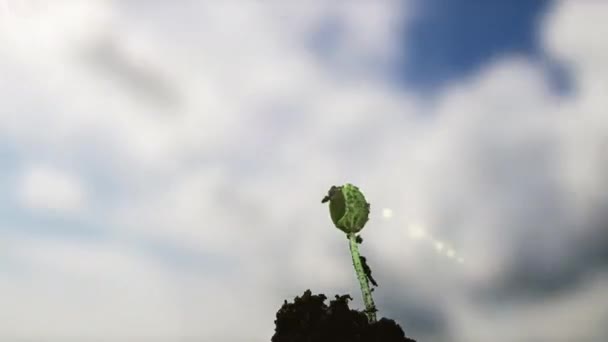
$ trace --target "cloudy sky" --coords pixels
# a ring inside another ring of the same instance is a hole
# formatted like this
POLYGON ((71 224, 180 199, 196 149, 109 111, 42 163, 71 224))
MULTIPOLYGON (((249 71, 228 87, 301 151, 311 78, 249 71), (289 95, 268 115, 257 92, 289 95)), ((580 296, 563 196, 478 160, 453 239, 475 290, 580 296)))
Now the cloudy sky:
POLYGON ((397 320, 408 335, 420 341, 457 342, 595 342, 608 340, 608 196, 605 189, 608 171, 608 1, 534 1, 269 1, 3 0, 0 9, 0 340, 9 342, 124 341, 269 341, 280 304, 307 290, 328 295, 352 293, 352 307, 363 307, 344 235, 332 226, 326 206, 319 202, 331 185, 351 182, 361 187, 373 209, 361 246, 380 286, 374 293, 379 315, 397 320))

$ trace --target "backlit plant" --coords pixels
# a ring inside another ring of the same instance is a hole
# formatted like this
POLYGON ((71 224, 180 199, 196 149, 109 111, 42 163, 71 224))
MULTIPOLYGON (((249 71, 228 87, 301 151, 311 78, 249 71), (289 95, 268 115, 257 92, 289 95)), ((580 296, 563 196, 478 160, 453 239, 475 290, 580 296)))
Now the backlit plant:
POLYGON ((370 205, 366 200, 362 192, 354 185, 348 183, 342 186, 332 186, 329 190, 327 195, 323 198, 322 203, 329 202, 329 209, 331 218, 335 226, 346 234, 348 240, 354 268, 361 288, 364 303, 366 308, 365 312, 370 323, 376 322, 376 310, 369 284, 370 280, 376 286, 375 280, 371 277, 371 271, 364 257, 359 254, 358 244, 362 242, 362 238, 357 235, 364 227, 369 219, 370 205))

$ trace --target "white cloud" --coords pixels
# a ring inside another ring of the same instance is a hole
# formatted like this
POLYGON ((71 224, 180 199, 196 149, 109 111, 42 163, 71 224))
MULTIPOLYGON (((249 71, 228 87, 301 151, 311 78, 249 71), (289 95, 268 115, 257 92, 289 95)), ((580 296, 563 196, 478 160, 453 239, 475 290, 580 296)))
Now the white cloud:
POLYGON ((49 341, 59 341, 72 338, 83 339, 103 338, 112 341, 122 341, 132 339, 168 339, 196 337, 202 339, 215 339, 219 341, 244 340, 263 331, 268 334, 272 327, 272 317, 280 300, 243 286, 256 284, 241 273, 235 278, 230 275, 219 278, 201 269, 174 269, 153 254, 117 241, 102 241, 58 238, 42 239, 14 235, 3 237, 2 257, 7 267, 0 275, 0 297, 4 304, 0 312, 1 321, 11 323, 0 325, 0 335, 4 339, 29 339, 49 341), (249 318, 245 320, 240 315, 244 315, 249 318))
POLYGON ((0 312, 3 321, 12 323, 0 326, 0 335, 4 338, 31 338, 49 340, 57 340, 63 338, 89 338, 98 336, 102 330, 108 338, 123 338, 151 333, 152 335, 174 334, 179 331, 179 314, 170 303, 173 299, 167 283, 151 264, 142 258, 116 246, 77 240, 63 241, 59 239, 45 240, 9 237, 11 244, 4 252, 10 260, 15 260, 14 268, 20 271, 4 273, 0 276, 0 289, 5 307, 0 312))
POLYGON ((601 1, 587 1, 581 2, 559 1, 545 18, 545 23, 541 32, 544 45, 548 52, 557 58, 569 62, 577 73, 579 78, 593 72, 605 73, 607 70, 605 61, 608 56, 608 45, 604 38, 608 32, 608 26, 603 19, 605 14, 608 10, 608 3, 601 1))
POLYGON ((83 208, 86 204, 86 194, 84 186, 79 178, 75 175, 60 169, 45 165, 30 165, 23 173, 17 187, 18 194, 17 195, 22 205, 27 208, 33 210, 50 211, 62 214, 69 213, 73 213, 83 208))

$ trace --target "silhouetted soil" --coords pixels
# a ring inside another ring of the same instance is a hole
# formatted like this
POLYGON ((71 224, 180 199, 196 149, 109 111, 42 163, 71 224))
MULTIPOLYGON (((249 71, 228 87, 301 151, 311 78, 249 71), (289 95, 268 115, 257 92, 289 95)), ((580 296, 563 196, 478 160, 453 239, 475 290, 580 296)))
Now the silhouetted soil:
POLYGON ((341 296, 335 295, 336 299, 331 301, 328 307, 324 302, 327 298, 324 294, 312 295, 310 290, 306 290, 302 297, 296 297, 293 304, 286 300, 277 313, 275 323, 275 333, 271 340, 273 342, 416 342, 415 340, 405 337, 403 330, 394 320, 383 318, 373 324, 369 323, 365 314, 361 311, 351 310, 348 306, 348 301, 353 299, 348 295, 341 296))

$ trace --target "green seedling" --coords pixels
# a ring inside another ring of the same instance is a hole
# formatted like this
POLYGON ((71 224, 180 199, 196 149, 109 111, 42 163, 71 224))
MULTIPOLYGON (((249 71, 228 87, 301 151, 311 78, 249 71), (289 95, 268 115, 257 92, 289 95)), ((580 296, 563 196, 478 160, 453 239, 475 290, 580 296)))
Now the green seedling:
POLYGON ((358 245, 364 240, 357 234, 361 231, 369 219, 370 205, 366 200, 361 191, 354 185, 348 183, 342 186, 332 186, 329 190, 327 195, 323 198, 322 203, 329 202, 329 208, 331 219, 336 227, 346 234, 348 240, 354 268, 361 288, 364 303, 366 308, 365 312, 370 323, 376 322, 376 309, 371 292, 369 282, 376 286, 376 282, 371 275, 371 270, 368 265, 365 257, 361 256, 359 252, 358 245))

